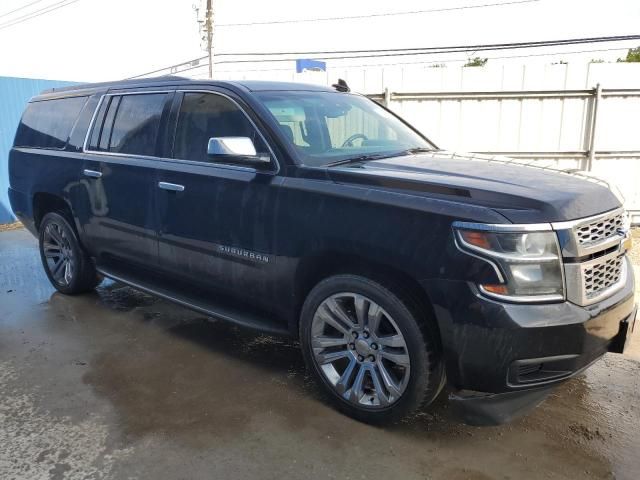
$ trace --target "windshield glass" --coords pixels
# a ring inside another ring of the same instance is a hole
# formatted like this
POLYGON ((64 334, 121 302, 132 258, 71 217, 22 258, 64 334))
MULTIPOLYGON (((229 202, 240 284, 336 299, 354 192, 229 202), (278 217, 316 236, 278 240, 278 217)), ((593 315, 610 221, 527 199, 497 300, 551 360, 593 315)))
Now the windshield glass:
POLYGON ((258 92, 258 97, 275 118, 285 135, 295 146, 302 164, 313 166, 323 166, 338 162, 359 158, 389 156, 413 149, 435 149, 432 144, 393 115, 374 102, 362 96, 337 92, 283 91, 258 92))

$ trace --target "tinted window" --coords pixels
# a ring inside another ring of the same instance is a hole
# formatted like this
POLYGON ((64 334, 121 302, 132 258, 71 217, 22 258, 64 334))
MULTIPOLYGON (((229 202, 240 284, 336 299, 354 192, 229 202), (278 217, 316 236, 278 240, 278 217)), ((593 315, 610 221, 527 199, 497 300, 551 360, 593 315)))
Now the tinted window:
MULTIPOLYGON (((118 106, 110 137, 109 148, 111 152, 154 156, 161 117, 165 102, 166 94, 148 94, 144 95, 129 95, 123 96, 118 106)), ((115 107, 112 103, 110 110, 115 107)), ((106 116, 109 117, 109 111, 106 116)))
POLYGON ((213 137, 238 136, 251 138, 258 154, 266 155, 268 150, 255 128, 235 103, 220 95, 204 93, 185 93, 179 114, 174 145, 174 158, 199 161, 209 161, 207 154, 208 140, 213 137))
POLYGON ((161 117, 165 104, 167 94, 151 94, 129 95, 106 97, 103 102, 92 132, 90 144, 90 149, 110 152, 152 156, 156 154, 156 145, 161 117))
POLYGON ((413 149, 431 149, 436 148, 417 132, 378 104, 362 96, 347 93, 329 92, 281 91, 283 92, 260 92, 256 95, 268 109, 289 141, 295 146, 298 156, 302 163, 314 166, 322 166, 348 159, 366 156, 394 156, 413 149))
POLYGON ((98 141, 98 150, 108 151, 111 138, 112 129, 114 124, 114 119, 118 109, 122 97, 112 97, 110 101, 107 113, 104 118, 104 122, 102 127, 100 130, 100 135, 98 141))
POLYGON ((35 102, 29 104, 23 115, 16 134, 15 145, 26 147, 61 149, 65 147, 72 128, 81 110, 87 101, 87 97, 68 98, 35 102))
POLYGON ((104 118, 104 113, 109 104, 109 97, 106 97, 100 104, 98 112, 96 116, 96 123, 93 127, 89 143, 89 149, 94 150, 98 149, 98 145, 102 131, 103 120, 104 118))

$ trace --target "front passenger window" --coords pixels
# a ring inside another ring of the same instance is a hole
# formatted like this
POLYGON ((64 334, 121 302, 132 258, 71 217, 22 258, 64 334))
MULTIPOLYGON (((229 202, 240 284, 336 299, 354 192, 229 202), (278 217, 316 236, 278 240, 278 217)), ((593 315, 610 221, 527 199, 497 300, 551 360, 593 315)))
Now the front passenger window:
POLYGON ((210 93, 194 93, 184 93, 178 119, 173 150, 174 158, 178 159, 208 162, 207 147, 209 139, 213 137, 249 137, 253 142, 258 155, 267 155, 268 150, 264 142, 244 113, 235 103, 223 96, 210 93))

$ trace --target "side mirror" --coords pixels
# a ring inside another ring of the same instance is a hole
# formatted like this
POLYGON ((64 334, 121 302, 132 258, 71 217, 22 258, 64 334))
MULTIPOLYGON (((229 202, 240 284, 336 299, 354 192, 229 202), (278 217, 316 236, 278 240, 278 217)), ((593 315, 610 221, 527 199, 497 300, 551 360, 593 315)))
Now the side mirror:
POLYGON ((213 137, 208 140, 207 155, 214 157, 221 157, 220 161, 224 162, 242 164, 249 164, 255 166, 264 166, 270 164, 270 158, 267 156, 258 156, 254 145, 252 141, 249 137, 213 137))

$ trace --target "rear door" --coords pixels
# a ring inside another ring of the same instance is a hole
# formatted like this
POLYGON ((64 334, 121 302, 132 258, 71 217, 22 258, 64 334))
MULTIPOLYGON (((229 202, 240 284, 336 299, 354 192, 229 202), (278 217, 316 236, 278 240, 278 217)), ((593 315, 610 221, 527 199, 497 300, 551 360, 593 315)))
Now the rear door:
POLYGON ((168 147, 174 160, 159 167, 158 174, 159 185, 165 187, 157 189, 159 221, 159 264, 172 278, 181 279, 197 287, 227 293, 243 299, 251 298, 254 304, 268 304, 269 288, 273 285, 274 251, 274 220, 277 193, 281 178, 277 174, 277 162, 267 143, 237 99, 220 92, 208 91, 184 91, 176 93, 172 117, 176 126, 173 145, 168 147), (262 171, 252 167, 215 162, 207 156, 207 144, 210 137, 240 136, 251 138, 259 155, 269 155, 272 167, 262 171))
POLYGON ((157 159, 173 95, 171 91, 141 91, 137 92, 110 93, 103 96, 93 121, 85 146, 85 160, 82 173, 85 195, 84 202, 83 228, 88 248, 101 264, 117 263, 126 270, 134 266, 156 267, 158 248, 156 205, 157 174, 156 169, 157 159))

